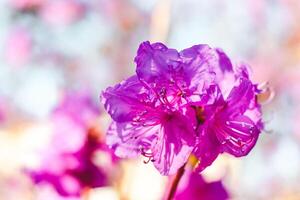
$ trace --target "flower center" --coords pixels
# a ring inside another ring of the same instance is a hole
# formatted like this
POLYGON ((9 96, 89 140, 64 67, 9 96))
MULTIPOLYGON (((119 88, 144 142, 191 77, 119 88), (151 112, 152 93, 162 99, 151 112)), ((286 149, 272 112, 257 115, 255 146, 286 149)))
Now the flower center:
POLYGON ((204 107, 202 106, 193 106, 191 107, 195 110, 196 116, 196 117, 198 124, 203 124, 205 120, 204 109, 204 107))

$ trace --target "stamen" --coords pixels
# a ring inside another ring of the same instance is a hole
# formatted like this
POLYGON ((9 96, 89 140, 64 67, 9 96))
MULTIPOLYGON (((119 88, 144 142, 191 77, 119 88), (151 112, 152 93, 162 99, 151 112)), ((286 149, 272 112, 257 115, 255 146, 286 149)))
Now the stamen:
POLYGON ((146 152, 144 148, 141 148, 141 155, 143 155, 147 160, 142 161, 146 164, 150 162, 151 161, 152 162, 156 161, 153 159, 153 154, 148 152, 146 152))
POLYGON ((144 164, 148 164, 152 159, 151 157, 147 157, 147 160, 142 161, 144 162, 144 164))
POLYGON ((141 148, 141 154, 146 157, 153 157, 152 153, 147 152, 143 149, 145 148, 141 148))

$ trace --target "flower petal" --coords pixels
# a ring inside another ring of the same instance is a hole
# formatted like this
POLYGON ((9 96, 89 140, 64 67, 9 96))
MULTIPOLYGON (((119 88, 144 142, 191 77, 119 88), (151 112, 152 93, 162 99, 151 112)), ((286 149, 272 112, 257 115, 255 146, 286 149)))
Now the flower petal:
POLYGON ((229 195, 222 183, 221 180, 213 182, 206 182, 206 180, 199 174, 195 172, 190 171, 186 171, 182 179, 183 179, 179 184, 174 200, 197 200, 201 199, 206 200, 227 200, 229 197, 229 195))
POLYGON ((204 44, 196 45, 186 49, 182 50, 180 53, 181 58, 184 64, 184 68, 183 73, 188 84, 190 89, 195 88, 201 89, 201 87, 209 86, 213 82, 220 82, 223 77, 226 73, 232 73, 233 71, 232 65, 230 60, 224 52, 220 49, 214 49, 204 44))
POLYGON ((179 62, 179 54, 175 49, 171 49, 167 48, 164 44, 160 43, 155 43, 151 44, 147 41, 142 43, 139 47, 135 61, 137 65, 136 72, 139 78, 140 79, 149 83, 154 82, 154 83, 160 80, 170 80, 172 75, 172 71, 179 65, 178 60, 179 62))
MULTIPOLYGON (((258 119, 252 119, 247 116, 246 112, 254 109, 258 111, 255 106, 255 100, 254 85, 246 78, 240 78, 239 85, 233 88, 230 93, 226 101, 227 103, 225 107, 215 116, 214 121, 211 125, 214 133, 218 139, 222 146, 221 150, 231 154, 238 157, 247 155, 255 144, 258 138, 260 131, 260 127, 257 126, 259 121, 258 119)), ((253 115, 254 117, 259 116, 257 115, 253 115)))
POLYGON ((220 69, 223 73, 228 72, 233 72, 233 66, 229 58, 224 52, 222 49, 218 48, 216 49, 215 49, 218 55, 218 57, 220 69))
POLYGON ((180 53, 181 58, 183 62, 183 74, 182 74, 185 78, 190 89, 195 89, 204 87, 204 83, 208 85, 212 82, 215 77, 215 72, 212 68, 217 65, 218 65, 217 55, 215 51, 207 45, 196 45, 189 48, 182 50, 180 53))
POLYGON ((227 102, 227 107, 226 111, 228 115, 239 115, 244 113, 249 107, 252 101, 255 99, 254 86, 248 79, 242 78, 241 78, 238 86, 234 87, 231 91, 229 95, 226 100, 227 102))
POLYGON ((161 102, 161 103, 166 105, 169 104, 177 103, 181 100, 181 96, 185 95, 186 84, 182 77, 179 53, 174 49, 170 49, 161 43, 155 43, 151 44, 147 41, 142 43, 139 48, 135 61, 137 65, 136 70, 137 75, 140 80, 145 86, 145 87, 154 92, 156 96, 161 102))
POLYGON ((196 172, 200 173, 201 172, 207 167, 211 165, 218 156, 220 152, 220 144, 213 132, 210 129, 207 125, 205 125, 198 130, 199 134, 199 141, 196 147, 193 152, 194 155, 198 158, 200 162, 199 163, 195 168, 196 172))
POLYGON ((159 127, 157 126, 141 127, 143 126, 135 126, 130 123, 120 123, 112 122, 107 132, 106 141, 107 145, 114 150, 115 154, 120 157, 125 158, 133 158, 138 156, 141 152, 143 147, 143 151, 147 151, 151 148, 152 143, 156 137, 157 133, 159 127))
POLYGON ((152 149, 152 152, 155 166, 159 171, 163 175, 170 175, 176 173, 179 168, 184 165, 188 158, 194 147, 195 141, 195 136, 194 131, 192 127, 187 118, 179 114, 175 115, 165 123, 164 123, 159 131, 157 140, 155 144, 152 149))
POLYGON ((260 130, 256 126, 252 120, 246 116, 241 115, 231 119, 224 119, 219 120, 219 122, 215 124, 214 131, 216 135, 222 146, 221 149, 226 152, 238 157, 247 155, 256 143, 260 130))
POLYGON ((113 87, 108 88, 102 93, 101 98, 105 108, 109 114, 110 114, 114 121, 119 122, 132 121, 136 117, 143 115, 148 111, 153 110, 151 106, 153 100, 151 96, 148 91, 146 91, 144 87, 137 78, 137 76, 133 76, 113 87))
MULTIPOLYGON (((76 187, 71 190, 67 190, 69 189, 64 185, 64 177, 68 175, 60 174, 56 174, 50 173, 46 171, 41 171, 39 172, 28 172, 32 179, 34 183, 38 184, 47 183, 51 184, 57 192, 58 193, 62 196, 64 197, 73 196, 80 196, 80 187, 78 182, 74 179, 71 179, 76 183, 75 185, 76 187)), ((69 176, 68 176, 68 177, 72 178, 69 176)))

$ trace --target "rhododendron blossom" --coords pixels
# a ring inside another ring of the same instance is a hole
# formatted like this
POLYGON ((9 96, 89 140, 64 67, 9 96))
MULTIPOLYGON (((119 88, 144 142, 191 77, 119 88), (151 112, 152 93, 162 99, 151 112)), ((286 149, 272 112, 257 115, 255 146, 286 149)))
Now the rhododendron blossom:
POLYGON ((161 174, 165 175, 174 174, 180 167, 184 165, 191 154, 196 155, 200 162, 196 168, 201 171, 211 164, 220 153, 226 152, 238 157, 247 155, 256 143, 258 136, 262 129, 260 105, 256 102, 256 96, 261 92, 249 79, 248 67, 244 65, 233 66, 230 60, 222 50, 212 48, 207 45, 196 45, 178 52, 177 50, 168 48, 163 43, 153 43, 145 42, 140 45, 135 59, 136 65, 136 74, 113 87, 107 88, 102 94, 102 101, 107 111, 113 119, 107 134, 107 143, 119 157, 135 157, 140 154, 152 161, 161 174))
POLYGON ((40 166, 36 169, 27 171, 35 184, 45 183, 53 187, 60 196, 81 196, 88 188, 94 188, 108 185, 107 173, 105 173, 106 168, 104 167, 110 168, 115 161, 115 159, 111 152, 101 140, 101 136, 95 125, 95 120, 99 114, 99 110, 90 97, 87 92, 78 92, 74 93, 67 93, 59 106, 53 112, 52 118, 54 133, 50 144, 43 152, 40 166), (106 166, 99 166, 95 162, 95 154, 99 152, 109 158, 106 166))

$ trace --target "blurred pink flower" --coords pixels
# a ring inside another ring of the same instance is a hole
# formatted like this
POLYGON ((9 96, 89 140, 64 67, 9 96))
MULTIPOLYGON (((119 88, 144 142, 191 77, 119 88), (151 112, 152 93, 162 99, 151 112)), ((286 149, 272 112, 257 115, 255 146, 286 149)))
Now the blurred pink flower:
POLYGON ((77 150, 82 146, 88 130, 93 124, 98 115, 100 114, 99 109, 94 103, 88 92, 81 91, 79 92, 71 92, 65 93, 64 97, 60 103, 53 112, 52 117, 53 127, 55 134, 53 138, 53 143, 59 151, 64 151, 73 152, 77 150))
POLYGON ((15 66, 19 66, 25 64, 29 61, 31 55, 32 47, 32 38, 28 30, 22 27, 17 27, 10 31, 10 32, 6 41, 5 56, 8 63, 13 65, 15 66))
POLYGON ((21 10, 29 10, 37 8, 43 4, 45 0, 10 0, 10 4, 16 9, 21 10))
POLYGON ((83 4, 78 1, 74 0, 53 0, 51 1, 47 1, 42 7, 40 11, 40 14, 43 19, 48 23, 54 25, 66 25, 76 21, 82 17, 83 16, 85 12, 85 8, 83 4))
POLYGON ((0 124, 6 120, 6 114, 7 110, 6 107, 6 103, 4 99, 0 97, 0 124))
POLYGON ((207 200, 225 200, 229 198, 229 196, 221 181, 211 182, 209 183, 205 181, 201 175, 188 171, 184 176, 182 181, 179 185, 179 187, 174 199, 175 200, 207 200))
POLYGON ((99 114, 99 108, 96 106, 87 92, 77 92, 73 93, 67 93, 58 107, 54 110, 52 118, 54 127, 54 135, 49 146, 44 151, 40 166, 34 170, 28 170, 28 173, 32 179, 36 184, 46 183, 54 187, 58 194, 62 196, 79 196, 83 194, 86 189, 104 186, 108 184, 107 172, 104 168, 109 168, 115 161, 110 151, 102 142, 101 134, 94 124, 99 114), (97 151, 105 154, 108 159, 108 166, 99 166, 94 162, 97 151))
MULTIPOLYGON (((32 179, 36 184, 42 183, 46 183, 52 185, 60 196, 79 196, 83 194, 86 189, 99 187, 108 185, 108 181, 106 173, 103 168, 99 166, 94 162, 94 158, 96 151, 100 150, 102 146, 97 135, 90 131, 86 137, 83 141, 84 145, 78 149, 75 153, 68 153, 56 152, 55 149, 50 150, 44 154, 42 161, 42 166, 37 170, 29 172, 32 179)), ((54 147, 50 147, 50 149, 54 147)))

